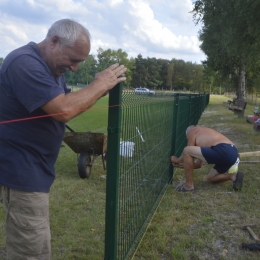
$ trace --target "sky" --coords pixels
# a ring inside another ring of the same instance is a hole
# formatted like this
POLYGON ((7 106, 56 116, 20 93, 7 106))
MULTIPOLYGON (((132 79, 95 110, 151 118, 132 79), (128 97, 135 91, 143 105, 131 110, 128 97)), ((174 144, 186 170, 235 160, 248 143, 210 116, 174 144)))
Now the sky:
POLYGON ((129 58, 135 58, 139 53, 144 58, 178 59, 199 64, 206 59, 204 54, 199 47, 198 31, 201 29, 199 25, 195 25, 190 11, 193 9, 192 0, 0 0, 0 57, 5 58, 9 52, 32 41, 39 43, 44 39, 50 26, 57 20, 67 18, 75 20, 85 26, 89 31, 91 35, 91 54, 96 56, 98 48, 116 50, 121 49, 127 53, 129 58))

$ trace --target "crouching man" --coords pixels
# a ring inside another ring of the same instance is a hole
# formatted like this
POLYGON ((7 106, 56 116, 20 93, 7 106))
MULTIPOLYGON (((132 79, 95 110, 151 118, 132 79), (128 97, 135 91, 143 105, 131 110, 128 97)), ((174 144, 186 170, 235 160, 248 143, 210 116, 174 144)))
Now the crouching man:
POLYGON ((177 187, 177 191, 181 192, 192 191, 194 190, 193 175, 193 170, 196 169, 201 168, 203 163, 214 164, 214 165, 207 177, 207 181, 211 183, 221 183, 229 180, 233 182, 233 189, 237 191, 242 189, 244 174, 238 171, 239 158, 237 149, 233 143, 225 136, 213 129, 200 126, 189 126, 186 131, 187 141, 188 139, 187 145, 184 149, 181 157, 171 156, 171 162, 174 167, 184 168, 186 181, 183 185, 177 187))

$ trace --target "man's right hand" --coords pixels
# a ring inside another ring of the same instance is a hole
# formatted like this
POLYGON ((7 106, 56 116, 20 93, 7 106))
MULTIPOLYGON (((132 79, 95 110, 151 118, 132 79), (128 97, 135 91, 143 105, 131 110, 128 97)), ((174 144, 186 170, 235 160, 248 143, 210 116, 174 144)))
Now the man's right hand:
POLYGON ((127 68, 124 67, 124 65, 120 65, 117 63, 112 65, 106 69, 96 74, 95 79, 96 80, 103 86, 105 86, 106 91, 105 91, 104 95, 117 84, 126 80, 126 78, 124 75, 125 71, 126 73, 127 68))

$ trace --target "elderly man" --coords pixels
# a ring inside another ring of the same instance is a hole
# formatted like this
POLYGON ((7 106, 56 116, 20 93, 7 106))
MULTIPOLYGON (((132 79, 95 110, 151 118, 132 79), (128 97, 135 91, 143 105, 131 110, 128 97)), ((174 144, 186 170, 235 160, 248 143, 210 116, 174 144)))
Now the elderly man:
POLYGON ((200 126, 189 126, 186 131, 187 141, 188 139, 187 145, 184 149, 181 157, 172 156, 171 158, 172 166, 184 168, 186 181, 185 183, 177 188, 178 192, 194 191, 193 174, 193 170, 196 169, 201 168, 203 163, 215 164, 207 176, 207 181, 213 183, 219 183, 231 180, 233 183, 233 189, 236 191, 241 190, 243 182, 243 173, 238 171, 239 158, 237 149, 229 139, 220 133, 212 129, 200 126))
POLYGON ((11 52, 5 59, 0 69, 0 121, 7 123, 0 125, 0 199, 7 214, 6 223, 6 239, 7 259, 51 259, 49 215, 49 190, 55 178, 54 166, 65 131, 65 123, 76 116, 90 108, 99 98, 103 96, 118 83, 127 80, 123 75, 126 69, 123 65, 115 64, 97 74, 94 81, 87 87, 73 93, 67 88, 63 73, 67 71, 76 71, 80 62, 84 61, 88 56, 91 48, 90 35, 87 29, 77 22, 67 19, 63 19, 54 23, 49 30, 45 39, 37 44, 32 42, 11 52))

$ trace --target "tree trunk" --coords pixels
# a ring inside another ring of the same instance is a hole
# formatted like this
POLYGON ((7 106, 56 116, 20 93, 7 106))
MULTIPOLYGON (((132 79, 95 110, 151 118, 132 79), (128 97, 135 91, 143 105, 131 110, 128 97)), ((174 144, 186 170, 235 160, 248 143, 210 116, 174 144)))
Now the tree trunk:
POLYGON ((239 69, 239 79, 238 94, 237 98, 240 99, 245 100, 246 96, 246 76, 245 65, 244 61, 241 61, 239 69))

